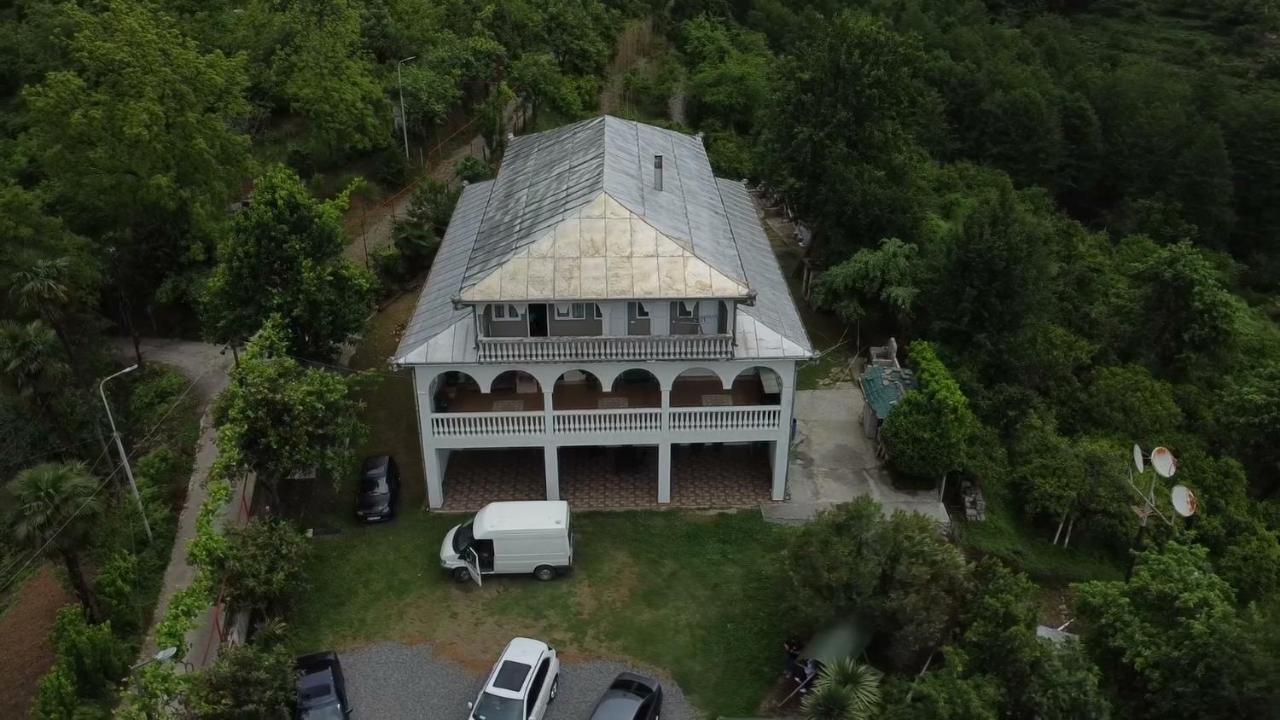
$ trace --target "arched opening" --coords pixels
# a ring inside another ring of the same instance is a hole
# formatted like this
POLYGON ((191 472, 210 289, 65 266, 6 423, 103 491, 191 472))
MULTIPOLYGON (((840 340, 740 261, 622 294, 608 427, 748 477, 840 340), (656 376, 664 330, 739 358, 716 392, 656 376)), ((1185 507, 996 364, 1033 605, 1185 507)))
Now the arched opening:
POLYGON ((433 413, 470 412, 479 411, 477 407, 472 407, 480 397, 484 394, 476 380, 466 373, 458 371, 447 371, 437 376, 434 381, 433 408, 433 413))
POLYGON ((606 394, 606 404, 622 407, 639 408, 655 408, 661 406, 661 387, 659 381, 650 371, 638 367, 621 372, 615 379, 610 393, 606 394))
POLYGON ((779 405, 781 400, 782 381, 780 375, 769 367, 757 366, 744 369, 734 379, 731 392, 734 399, 734 405, 779 405))
POLYGON ((543 396, 540 385, 536 378, 527 372, 519 370, 508 370, 495 377, 490 386, 489 398, 491 411, 502 412, 534 411, 543 409, 543 396))
POLYGON ((553 407, 558 410, 581 409, 597 409, 600 400, 604 394, 599 379, 591 373, 583 370, 569 370, 562 374, 556 381, 553 387, 553 407))
POLYGON ((671 407, 729 406, 733 404, 732 394, 725 390, 720 376, 707 368, 691 368, 683 371, 673 380, 670 396, 671 407))

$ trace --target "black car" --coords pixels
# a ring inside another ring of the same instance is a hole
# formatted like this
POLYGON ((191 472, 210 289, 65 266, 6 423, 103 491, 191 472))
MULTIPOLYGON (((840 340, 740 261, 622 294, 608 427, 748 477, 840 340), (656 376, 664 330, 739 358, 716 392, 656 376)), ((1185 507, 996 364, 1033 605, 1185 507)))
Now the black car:
POLYGON ((332 652, 322 652, 298 657, 295 662, 298 675, 296 686, 297 694, 295 716, 296 720, 346 720, 351 711, 347 698, 341 666, 336 654, 332 652))
POLYGON ((591 720, 659 720, 662 703, 662 690, 660 684, 654 679, 631 673, 621 673, 615 679, 597 704, 591 715, 591 720))
POLYGON ((390 520, 394 515, 394 506, 399 492, 400 480, 398 468, 393 458, 387 455, 368 457, 363 463, 357 500, 356 515, 357 519, 368 522, 390 520))

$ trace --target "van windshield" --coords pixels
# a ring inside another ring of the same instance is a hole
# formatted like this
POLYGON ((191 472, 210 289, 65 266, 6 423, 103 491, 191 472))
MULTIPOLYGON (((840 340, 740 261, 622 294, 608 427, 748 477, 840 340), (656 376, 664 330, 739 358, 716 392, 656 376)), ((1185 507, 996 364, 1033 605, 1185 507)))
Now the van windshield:
POLYGON ((474 539, 472 525, 472 521, 467 521, 457 527, 452 543, 454 552, 460 555, 471 544, 474 539))

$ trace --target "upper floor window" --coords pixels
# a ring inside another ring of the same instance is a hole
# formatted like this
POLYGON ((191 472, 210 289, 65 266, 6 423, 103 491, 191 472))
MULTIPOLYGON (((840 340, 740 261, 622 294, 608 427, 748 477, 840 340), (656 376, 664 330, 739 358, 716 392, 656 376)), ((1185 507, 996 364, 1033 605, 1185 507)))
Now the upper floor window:
POLYGON ((629 304, 630 314, 633 319, 648 319, 650 315, 648 310, 642 302, 631 302, 629 304))
POLYGON ((493 320, 500 320, 516 321, 521 320, 519 309, 515 305, 507 304, 496 304, 490 306, 493 320))
POLYGON ((602 319, 602 313, 598 304, 594 303, 557 303, 555 306, 555 316, 557 320, 563 320, 602 319))
POLYGON ((690 302, 682 301, 677 304, 677 317, 682 318, 693 318, 697 316, 698 302, 690 302))

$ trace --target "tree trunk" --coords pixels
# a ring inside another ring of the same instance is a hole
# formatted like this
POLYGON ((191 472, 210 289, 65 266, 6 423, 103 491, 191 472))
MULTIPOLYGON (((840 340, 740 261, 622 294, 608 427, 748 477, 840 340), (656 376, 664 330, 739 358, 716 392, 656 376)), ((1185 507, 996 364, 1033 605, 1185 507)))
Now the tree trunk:
POLYGON ((1063 546, 1064 549, 1068 547, 1069 543, 1071 537, 1074 524, 1074 516, 1072 516, 1068 525, 1066 535, 1064 539, 1063 546))
POLYGON ((1064 526, 1067 520, 1068 514, 1064 512, 1056 531, 1052 543, 1053 545, 1057 545, 1058 541, 1060 537, 1064 526))
POLYGON ((78 558, 73 552, 63 550, 61 554, 65 568, 82 605, 90 622, 97 623, 103 620, 97 604, 96 599, 86 579, 78 558))

